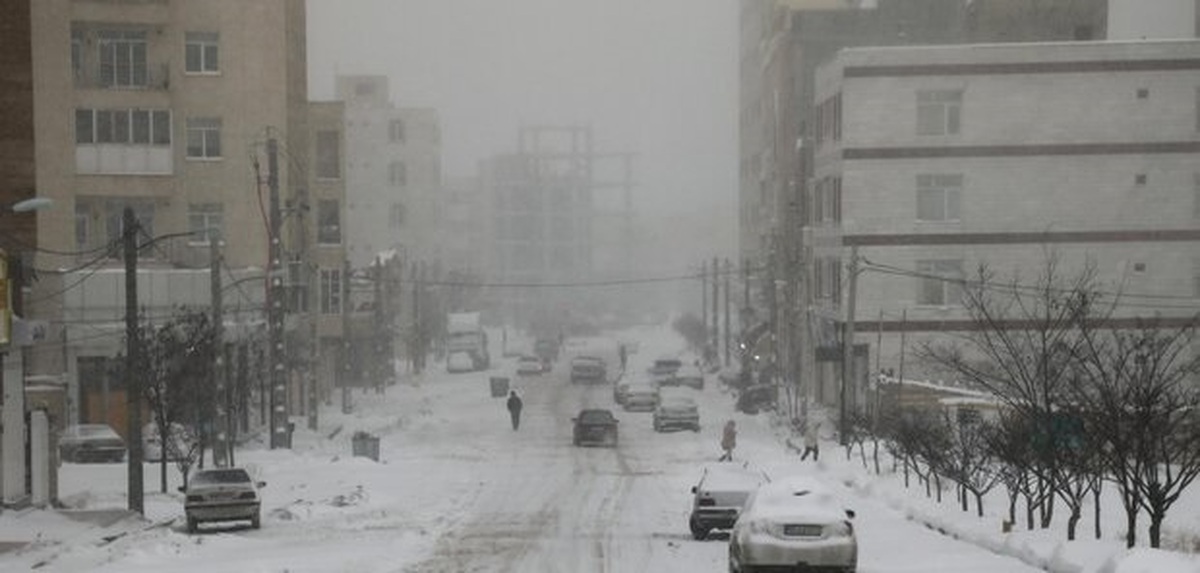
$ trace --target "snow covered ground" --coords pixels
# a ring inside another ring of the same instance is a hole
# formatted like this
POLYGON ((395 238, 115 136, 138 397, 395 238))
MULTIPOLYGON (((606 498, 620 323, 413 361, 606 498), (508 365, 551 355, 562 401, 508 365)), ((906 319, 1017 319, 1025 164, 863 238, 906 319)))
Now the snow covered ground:
MULTIPOLYGON (((185 534, 175 474, 166 493, 158 493, 157 466, 147 464, 146 520, 124 516, 125 467, 121 465, 63 465, 60 496, 73 511, 6 511, 0 518, 0 557, 0 570, 133 572, 172 571, 324 572, 459 571, 725 571, 726 543, 720 538, 694 542, 686 529, 693 485, 703 464, 718 457, 720 428, 727 418, 738 422, 740 443, 734 458, 753 462, 774 476, 812 472, 845 489, 856 513, 861 572, 1019 572, 1044 570, 1116 573, 1200 571, 1196 559, 1166 552, 1137 551, 1127 556, 1116 539, 1067 545, 1049 541, 1057 532, 999 534, 998 519, 982 520, 959 513, 953 503, 932 504, 919 489, 905 490, 895 476, 873 477, 831 444, 824 444, 821 463, 802 462, 782 444, 784 437, 768 417, 734 414, 731 399, 712 380, 700 395, 701 432, 654 433, 649 414, 617 412, 621 435, 618 449, 571 447, 571 417, 584 405, 612 407, 610 386, 579 387, 568 384, 564 372, 529 378, 510 377, 527 404, 520 431, 512 431, 502 401, 489 396, 488 376, 508 373, 512 360, 501 360, 497 372, 451 375, 436 370, 377 394, 354 394, 354 412, 344 416, 336 407, 323 410, 320 432, 309 432, 298 422, 294 451, 247 449, 238 458, 266 481, 262 529, 210 526, 198 535, 185 534), (350 456, 350 436, 361 429, 381 437, 381 462, 350 456)), ((630 369, 641 368, 659 354, 680 351, 683 343, 666 330, 650 329, 621 335, 638 339, 641 352, 630 357, 630 369)))

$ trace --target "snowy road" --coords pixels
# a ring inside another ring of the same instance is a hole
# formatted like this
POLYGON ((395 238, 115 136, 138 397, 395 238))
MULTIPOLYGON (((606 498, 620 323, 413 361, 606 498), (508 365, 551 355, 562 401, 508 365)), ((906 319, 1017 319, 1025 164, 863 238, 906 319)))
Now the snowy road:
MULTIPOLYGON (((0 555, 0 571, 37 569, 48 572, 252 571, 257 572, 559 572, 726 571, 726 544, 720 534, 705 542, 691 539, 687 526, 692 487, 703 464, 717 458, 720 428, 732 416, 740 427, 736 459, 754 462, 773 476, 817 471, 783 450, 766 417, 732 414, 731 399, 712 382, 696 397, 701 409, 701 432, 654 433, 649 413, 615 412, 621 421, 619 448, 582 448, 571 446, 572 417, 584 406, 612 407, 611 386, 581 387, 566 382, 562 373, 512 381, 526 402, 521 431, 512 432, 502 401, 487 396, 488 373, 453 375, 433 371, 418 384, 393 387, 384 395, 356 394, 353 414, 328 413, 322 426, 342 429, 332 438, 323 432, 300 434, 295 451, 246 450, 239 459, 270 483, 263 493, 263 528, 212 527, 195 536, 184 532, 181 503, 174 491, 147 496, 147 516, 156 526, 132 519, 96 530, 78 529, 49 512, 26 517, 0 516, 0 534, 30 540, 27 548, 0 555), (382 462, 348 457, 348 434, 360 428, 381 436, 382 462), (61 542, 46 540, 51 530, 61 542)), ((1019 573, 1036 569, 923 528, 874 497, 848 493, 860 539, 860 572, 950 572, 1019 573)), ((69 505, 92 509, 124 506, 124 465, 64 465, 62 490, 69 505)), ((830 447, 824 456, 841 454, 830 447)))

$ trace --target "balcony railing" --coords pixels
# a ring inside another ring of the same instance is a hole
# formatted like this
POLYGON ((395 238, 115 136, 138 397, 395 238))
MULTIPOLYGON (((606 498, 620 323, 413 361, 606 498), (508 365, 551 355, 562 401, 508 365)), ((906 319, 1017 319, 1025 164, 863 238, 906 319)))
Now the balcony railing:
POLYGON ((170 69, 167 63, 152 65, 147 65, 144 70, 138 70, 121 74, 113 74, 107 78, 98 67, 84 70, 77 70, 75 77, 75 86, 79 89, 122 90, 169 91, 170 77, 170 69))

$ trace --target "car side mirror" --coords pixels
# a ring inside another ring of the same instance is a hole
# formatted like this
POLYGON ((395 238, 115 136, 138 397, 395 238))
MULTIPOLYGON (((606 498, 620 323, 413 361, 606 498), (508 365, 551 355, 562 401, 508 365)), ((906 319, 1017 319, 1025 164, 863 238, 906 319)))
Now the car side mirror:
POLYGON ((857 513, 853 510, 848 509, 844 511, 848 518, 853 519, 855 518, 856 514, 857 513))
POLYGON ((266 481, 258 481, 256 484, 258 488, 264 488, 268 485, 266 481))
POLYGON ((696 494, 698 491, 698 490, 697 486, 692 486, 691 488, 691 492, 692 494, 696 494))
POLYGON ((177 490, 181 493, 186 493, 186 487, 182 485, 181 485, 177 487, 177 490))

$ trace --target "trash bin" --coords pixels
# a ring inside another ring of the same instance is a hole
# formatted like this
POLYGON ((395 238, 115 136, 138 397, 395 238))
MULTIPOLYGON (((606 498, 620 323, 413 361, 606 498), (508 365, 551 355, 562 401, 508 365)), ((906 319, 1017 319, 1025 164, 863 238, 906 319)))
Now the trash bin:
POLYGON ((375 461, 379 461, 379 437, 366 432, 358 431, 352 437, 352 452, 354 457, 368 457, 375 461))
POLYGON ((509 378, 505 377, 490 377, 490 384, 491 396, 495 398, 501 398, 507 396, 509 391, 509 378))

